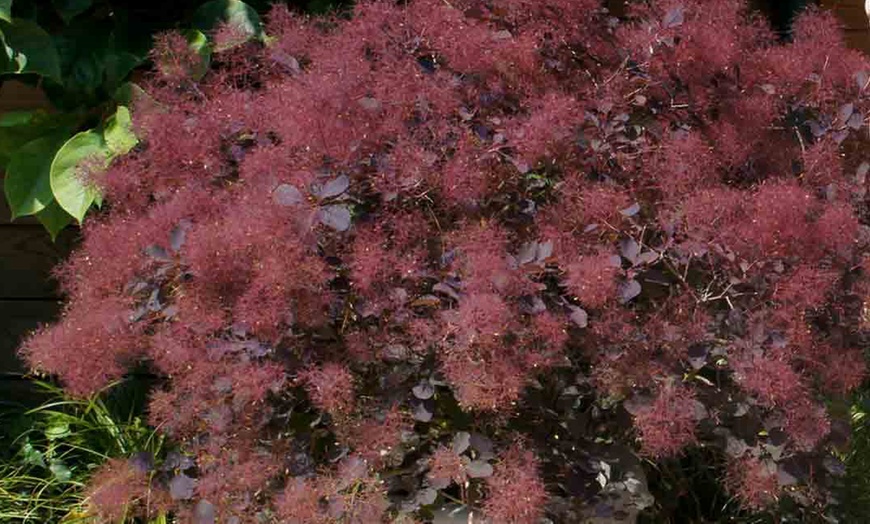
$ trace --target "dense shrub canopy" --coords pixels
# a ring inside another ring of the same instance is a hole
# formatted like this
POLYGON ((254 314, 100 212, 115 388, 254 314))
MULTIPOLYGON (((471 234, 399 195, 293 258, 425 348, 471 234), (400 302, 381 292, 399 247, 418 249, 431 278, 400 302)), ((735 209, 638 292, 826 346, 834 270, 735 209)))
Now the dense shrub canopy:
POLYGON ((642 456, 666 459, 693 445, 718 450, 730 460, 723 484, 748 507, 762 508, 786 496, 808 511, 824 511, 837 465, 829 450, 843 440, 836 412, 825 408, 862 382, 868 269, 865 189, 868 164, 858 152, 865 139, 870 62, 846 48, 832 16, 812 11, 795 21, 793 42, 783 44, 737 0, 666 0, 637 3, 624 21, 611 18, 595 0, 416 0, 406 3, 362 2, 349 20, 306 20, 277 7, 269 16, 268 44, 232 45, 232 26, 213 34, 218 52, 209 74, 194 82, 198 56, 179 35, 167 34, 156 44, 157 71, 133 111, 141 146, 103 173, 86 175, 106 190, 109 210, 86 226, 83 246, 59 272, 69 303, 62 320, 31 337, 22 351, 34 368, 59 375, 73 394, 88 394, 142 362, 166 379, 149 403, 151 422, 183 443, 196 462, 165 485, 180 516, 200 522, 256 522, 259 514, 284 522, 374 522, 386 517, 424 520, 438 492, 462 498, 497 523, 533 523, 545 514, 561 523, 606 511, 634 514, 652 504, 631 446, 642 456))

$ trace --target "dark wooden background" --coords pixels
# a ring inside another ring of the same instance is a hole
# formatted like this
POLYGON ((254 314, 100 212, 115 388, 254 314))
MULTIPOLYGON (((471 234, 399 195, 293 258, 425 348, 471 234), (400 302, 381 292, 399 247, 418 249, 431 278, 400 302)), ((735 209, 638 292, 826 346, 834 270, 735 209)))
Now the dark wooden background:
MULTIPOLYGON (((0 401, 30 403, 33 395, 28 385, 17 376, 26 369, 16 357, 17 349, 23 337, 43 323, 49 322, 58 316, 61 307, 56 284, 50 277, 52 268, 69 253, 77 237, 77 230, 72 227, 60 234, 56 242, 52 242, 48 234, 33 217, 21 218, 12 223, 4 196, 0 196, 0 401)), ((13 80, 5 80, 0 87, 0 114, 9 111, 47 107, 47 102, 39 91, 13 80)))

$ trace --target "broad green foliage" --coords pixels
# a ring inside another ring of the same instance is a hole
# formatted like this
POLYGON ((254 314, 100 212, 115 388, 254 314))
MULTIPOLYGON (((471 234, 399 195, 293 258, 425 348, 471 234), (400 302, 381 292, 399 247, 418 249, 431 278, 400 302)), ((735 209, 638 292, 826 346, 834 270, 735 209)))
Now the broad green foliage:
MULTIPOLYGON (((129 153, 139 142, 133 130, 133 116, 128 108, 144 92, 128 80, 132 72, 146 63, 153 34, 178 24, 178 14, 170 13, 144 24, 134 6, 114 6, 92 0, 51 0, 54 13, 25 0, 9 1, 0 0, 0 76, 17 76, 26 82, 38 82, 49 98, 55 111, 18 111, 0 116, 0 171, 5 171, 4 191, 13 219, 35 214, 53 238, 71 222, 81 223, 94 202, 99 206, 102 198, 96 186, 82 179, 81 174, 103 169, 117 157, 129 153)), ((266 39, 260 17, 252 7, 240 0, 213 0, 194 9, 181 2, 179 12, 193 13, 192 19, 184 22, 196 28, 185 32, 191 47, 202 59, 190 77, 198 80, 208 71, 213 50, 224 50, 250 39, 266 39), (225 25, 240 33, 217 46, 212 36, 225 25)))
POLYGON ((212 0, 202 5, 194 15, 193 26, 200 31, 207 32, 215 29, 221 24, 226 24, 240 31, 249 37, 261 39, 265 36, 260 18, 256 11, 244 2, 237 0, 212 0))
POLYGON ((0 435, 4 444, 0 452, 0 522, 41 524, 63 522, 88 522, 84 486, 100 465, 110 458, 125 459, 141 452, 156 457, 163 448, 163 439, 138 418, 138 397, 142 395, 138 384, 126 383, 88 399, 77 400, 66 397, 60 389, 49 383, 34 381, 35 391, 46 399, 32 410, 6 401, 0 408, 0 435))
POLYGON ((5 184, 6 197, 14 218, 21 215, 28 215, 38 213, 54 200, 50 183, 50 170, 53 157, 62 143, 64 137, 55 135, 40 137, 24 145, 14 153, 6 169, 5 184))
POLYGON ((92 130, 76 134, 62 146, 53 159, 50 170, 51 189, 60 207, 81 223, 86 213, 95 200, 98 192, 87 178, 93 171, 104 167, 108 162, 111 152, 104 137, 99 133, 92 130))
POLYGON ((0 21, 0 27, 5 39, 8 72, 21 74, 26 73, 34 73, 54 80, 61 81, 60 57, 50 35, 37 24, 28 20, 15 18, 10 22, 0 21))

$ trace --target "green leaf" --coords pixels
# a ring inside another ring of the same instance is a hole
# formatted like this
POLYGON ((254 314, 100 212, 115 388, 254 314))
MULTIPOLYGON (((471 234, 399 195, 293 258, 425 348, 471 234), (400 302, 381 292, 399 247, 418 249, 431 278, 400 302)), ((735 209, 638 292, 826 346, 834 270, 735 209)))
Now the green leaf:
POLYGON ((12 4, 12 0, 0 0, 0 20, 3 20, 7 22, 12 22, 11 12, 12 4))
POLYGON ((71 433, 70 428, 68 423, 63 421, 57 421, 45 429, 45 433, 46 437, 50 440, 56 440, 70 435, 71 433))
POLYGON ((116 114, 109 117, 106 123, 104 131, 104 139, 110 151, 116 155, 123 155, 127 153, 138 144, 138 140, 132 129, 132 122, 129 109, 122 105, 117 107, 116 114))
POLYGON ((205 34, 200 31, 191 29, 185 32, 190 48, 197 53, 200 59, 193 71, 190 72, 190 76, 195 80, 201 79, 207 72, 211 63, 212 48, 205 34))
POLYGON ((10 111, 0 115, 0 128, 27 125, 33 122, 41 114, 45 114, 44 111, 36 110, 29 110, 25 111, 10 111))
POLYGON ((27 143, 37 138, 59 130, 73 127, 79 124, 80 115, 64 113, 49 115, 46 111, 38 110, 27 115, 20 111, 15 114, 8 114, 0 119, 0 168, 5 168, 15 151, 27 143))
POLYGON ((0 27, 5 37, 7 52, 11 49, 10 57, 11 61, 9 72, 22 74, 27 73, 35 73, 60 82, 61 78, 60 58, 51 36, 34 22, 28 20, 15 18, 11 23, 0 20, 0 27))
POLYGON ((108 52, 103 61, 104 72, 104 76, 103 80, 106 91, 111 93, 123 82, 133 69, 140 65, 143 61, 140 57, 128 52, 108 52))
POLYGON ((57 460, 52 462, 49 468, 52 473, 58 481, 62 482, 66 482, 70 480, 72 476, 72 474, 68 467, 61 461, 57 460))
MULTIPOLYGON (((10 66, 10 57, 13 53, 13 50, 7 46, 5 36, 2 31, 2 28, 0 28, 0 75, 9 72, 10 66)), ((1 17, 0 21, 2 21, 1 17)))
POLYGON ((35 214, 43 209, 54 200, 50 183, 50 169, 53 158, 66 137, 62 135, 52 135, 38 138, 24 145, 13 154, 7 167, 4 183, 5 193, 13 218, 35 214))
POLYGON ((82 180, 82 169, 86 164, 88 168, 103 168, 107 165, 111 152, 106 144, 102 134, 92 130, 88 130, 75 135, 63 145, 57 153, 51 165, 51 188, 55 198, 60 206, 81 224, 85 215, 99 193, 95 187, 82 180))
POLYGON ((55 9, 64 21, 67 25, 72 19, 88 10, 92 4, 92 0, 52 0, 55 9))
POLYGON ((27 441, 22 447, 23 462, 28 465, 45 467, 45 463, 43 455, 40 451, 34 448, 31 442, 27 441))
POLYGON ((119 103, 128 106, 134 105, 135 103, 144 98, 148 97, 147 93, 139 86, 132 82, 127 82, 119 86, 117 90, 116 90, 113 98, 119 103))
POLYGON ((263 27, 259 16, 251 6, 239 0, 212 0, 199 7, 193 16, 193 27, 206 33, 217 28, 219 24, 224 23, 234 26, 250 38, 262 39, 264 35, 263 27))
POLYGON ((54 200, 36 215, 36 217, 49 233, 51 237, 52 241, 56 240, 58 234, 73 221, 73 217, 60 207, 61 206, 54 200))

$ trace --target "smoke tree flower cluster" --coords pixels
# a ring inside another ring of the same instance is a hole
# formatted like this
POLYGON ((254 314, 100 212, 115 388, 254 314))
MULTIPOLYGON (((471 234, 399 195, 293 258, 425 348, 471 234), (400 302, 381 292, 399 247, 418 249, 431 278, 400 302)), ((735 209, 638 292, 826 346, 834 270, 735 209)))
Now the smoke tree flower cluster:
MULTIPOLYGON (((721 483, 748 508, 763 509, 788 496, 807 512, 823 512, 834 502, 831 446, 840 440, 837 412, 827 409, 864 380, 865 301, 870 299, 866 191, 870 61, 845 47, 832 15, 812 11, 795 20, 793 41, 783 42, 738 0, 656 0, 635 3, 621 21, 610 16, 596 0, 412 0, 408 2, 361 1, 349 18, 308 20, 277 6, 268 17, 266 42, 219 45, 206 76, 181 34, 161 35, 154 50, 156 70, 132 109, 140 146, 93 179, 106 192, 107 210, 84 226, 82 247, 57 272, 68 300, 64 316, 28 339, 21 353, 35 369, 59 376, 71 394, 88 395, 135 367, 146 367, 162 379, 149 400, 150 422, 179 443, 194 465, 186 470, 170 467, 147 488, 184 522, 426 522, 437 500, 458 499, 494 523, 577 522, 609 504, 629 514, 654 510, 642 468, 616 456, 671 460, 690 446, 705 446, 728 458, 721 483)), ((143 476, 112 463, 93 488, 97 513, 114 516, 129 494, 131 512, 143 509, 143 476)), ((211 36, 235 43, 232 27, 211 36)))

